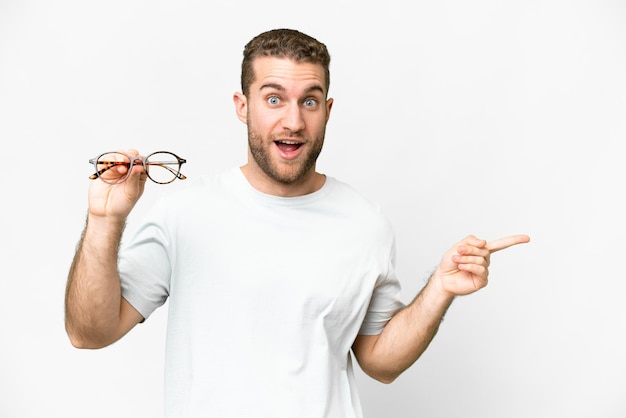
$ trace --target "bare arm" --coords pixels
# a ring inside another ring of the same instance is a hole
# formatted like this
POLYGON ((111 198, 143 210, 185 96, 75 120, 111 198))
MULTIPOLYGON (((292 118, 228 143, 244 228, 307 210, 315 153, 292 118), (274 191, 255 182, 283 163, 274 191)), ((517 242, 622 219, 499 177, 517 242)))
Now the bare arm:
POLYGON ((66 330, 72 344, 79 348, 101 348, 118 340, 144 318, 121 296, 121 286, 117 266, 118 250, 126 218, 142 194, 146 179, 143 167, 135 167, 132 174, 125 182, 115 185, 108 185, 96 179, 90 186, 89 195, 89 209, 87 223, 70 269, 67 282, 65 302, 65 320, 66 330))
POLYGON ((492 253, 517 244, 528 242, 530 237, 524 235, 518 235, 500 239, 489 243, 470 236, 453 246, 442 258, 441 262, 427 284, 411 304, 396 314, 385 327, 380 335, 373 336, 359 335, 353 345, 353 350, 358 361, 364 371, 372 377, 385 383, 390 383, 417 360, 426 349, 436 334, 442 318, 455 297, 472 293, 486 286, 488 279, 488 267, 492 253))

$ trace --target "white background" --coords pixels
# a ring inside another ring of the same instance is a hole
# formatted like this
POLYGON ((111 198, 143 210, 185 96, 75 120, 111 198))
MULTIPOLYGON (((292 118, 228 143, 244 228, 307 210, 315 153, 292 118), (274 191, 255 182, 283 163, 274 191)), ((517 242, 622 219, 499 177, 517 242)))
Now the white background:
MULTIPOLYGON (((162 417, 162 374, 167 305, 123 340, 101 351, 79 351, 70 346, 63 327, 63 301, 66 276, 84 221, 91 168, 86 160, 106 150, 134 147, 145 153, 164 148, 189 159, 184 172, 191 179, 205 173, 216 173, 245 161, 246 130, 235 116, 231 96, 239 87, 239 69, 244 43, 263 30, 279 27, 297 28, 326 43, 331 53, 331 96, 336 99, 318 170, 346 181, 383 206, 397 233, 398 266, 406 302, 412 299, 447 248, 470 232, 490 240, 516 233, 529 233, 533 242, 493 255, 490 286, 453 304, 436 339, 420 360, 394 383, 386 386, 357 374, 366 418, 411 417, 626 417, 626 317, 624 260, 626 251, 624 142, 626 131, 626 2, 605 0, 571 1, 385 1, 374 7, 363 2, 118 0, 104 2, 74 1, 0 0, 1 277, 0 322, 0 417, 162 417)), ((129 230, 159 194, 185 186, 179 183, 164 187, 149 184, 143 199, 129 221, 129 230)))

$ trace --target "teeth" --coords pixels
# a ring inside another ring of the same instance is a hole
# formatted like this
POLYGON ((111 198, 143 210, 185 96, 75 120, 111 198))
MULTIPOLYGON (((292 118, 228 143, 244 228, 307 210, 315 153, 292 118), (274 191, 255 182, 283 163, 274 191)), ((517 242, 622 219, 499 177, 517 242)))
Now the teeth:
POLYGON ((278 142, 289 145, 294 145, 301 144, 300 142, 294 141, 278 140, 280 141, 276 141, 278 142))

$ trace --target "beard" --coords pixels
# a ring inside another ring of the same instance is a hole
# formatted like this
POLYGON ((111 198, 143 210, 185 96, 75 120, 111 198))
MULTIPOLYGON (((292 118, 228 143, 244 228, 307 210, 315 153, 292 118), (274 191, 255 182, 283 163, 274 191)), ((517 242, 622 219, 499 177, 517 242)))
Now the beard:
POLYGON ((266 137, 256 132, 248 119, 248 142, 250 151, 253 158, 256 163, 269 178, 279 183, 286 184, 295 184, 307 178, 315 168, 316 161, 322 149, 323 145, 325 132, 323 130, 320 135, 313 139, 307 138, 300 135, 291 133, 281 136, 270 135, 266 137), (278 158, 273 156, 274 152, 271 148, 275 146, 274 142, 286 136, 292 138, 297 138, 305 141, 306 150, 293 160, 285 161, 278 161, 278 158))

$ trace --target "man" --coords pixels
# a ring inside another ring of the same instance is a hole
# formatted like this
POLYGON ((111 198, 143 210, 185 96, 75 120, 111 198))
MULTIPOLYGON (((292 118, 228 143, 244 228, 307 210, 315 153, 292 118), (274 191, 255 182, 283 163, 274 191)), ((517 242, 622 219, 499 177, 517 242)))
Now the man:
POLYGON ((394 271, 394 238, 390 226, 378 209, 345 184, 316 171, 316 160, 321 150, 334 99, 328 98, 330 57, 324 44, 298 31, 281 29, 262 33, 245 46, 241 77, 242 93, 233 94, 237 117, 248 126, 248 163, 159 200, 129 244, 118 250, 126 218, 143 192, 147 173, 137 164, 125 181, 113 185, 97 180, 90 185, 88 221, 69 274, 66 298, 66 327, 72 343, 81 348, 100 348, 115 342, 169 299, 169 316, 166 363, 166 416, 171 417, 361 417, 361 409, 352 371, 351 352, 368 376, 389 383, 416 361, 434 337, 442 317, 456 295, 469 294, 487 285, 490 253, 530 240, 523 234, 488 243, 471 235, 453 246, 442 259, 432 277, 414 301, 405 307, 399 300, 399 284, 394 271))

